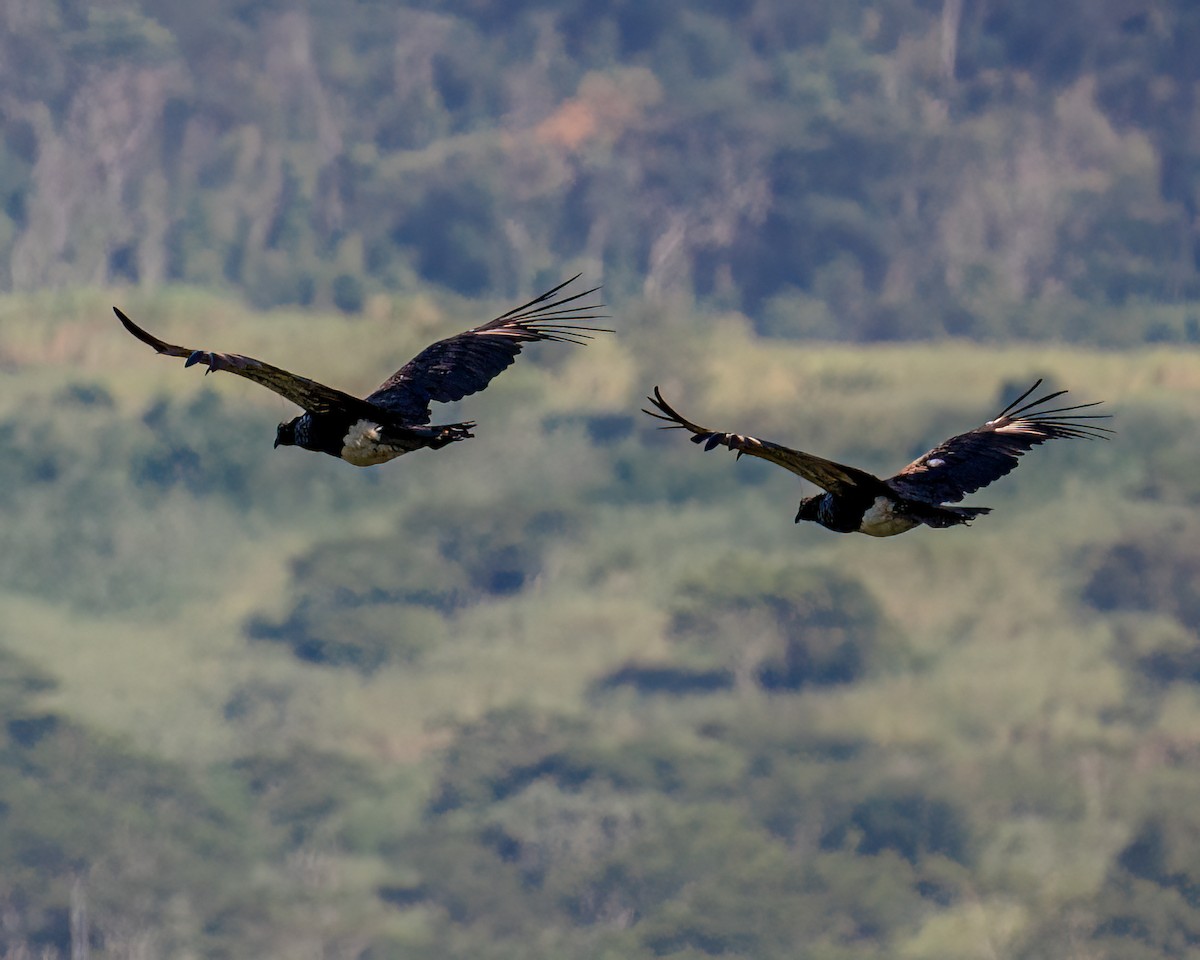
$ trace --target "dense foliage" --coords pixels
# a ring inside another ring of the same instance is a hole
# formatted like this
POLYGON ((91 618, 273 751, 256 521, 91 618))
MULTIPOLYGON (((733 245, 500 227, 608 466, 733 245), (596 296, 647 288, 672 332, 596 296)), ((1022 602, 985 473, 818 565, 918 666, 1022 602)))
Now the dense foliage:
POLYGON ((344 960, 703 960, 931 960, 1190 957, 1200 953, 1200 546, 1200 359, 1200 7, 1185 0, 749 0, 444 0, 397 5, 378 0, 0 0, 0 741, 0 958, 329 958, 344 960), (487 392, 449 410, 480 422, 474 440, 367 470, 269 443, 292 407, 250 383, 154 358, 112 321, 114 301, 169 339, 250 353, 351 390, 368 390, 419 348, 577 270, 602 281, 617 334, 581 349, 537 344, 487 392), (1039 376, 1118 414, 1114 443, 1053 443, 972 502, 996 508, 968 530, 918 530, 884 542, 794 525, 797 479, 766 463, 701 450, 636 412, 654 383, 691 416, 885 472, 994 413, 1039 376))
MULTIPOLYGON (((468 404, 481 426, 471 442, 367 471, 269 442, 288 405, 233 377, 204 377, 131 344, 94 294, 3 301, 6 379, 0 393, 0 854, 0 954, 126 960, 147 956, 411 958, 928 958, 1186 955, 1196 944, 1194 770, 1200 724, 1194 446, 1172 442, 1200 428, 1200 384, 1192 352, 1107 353, 958 347, 816 348, 759 339, 742 320, 662 313, 664 330, 690 324, 690 341, 676 353, 638 331, 581 349, 543 345, 468 404), (1050 445, 976 500, 996 509, 968 530, 918 531, 885 542, 793 525, 797 482, 771 465, 702 450, 635 413, 643 387, 662 377, 666 393, 699 418, 885 470, 989 414, 1042 374, 1119 413, 1117 441, 1050 445)), ((254 315, 229 302, 175 293, 141 303, 167 334, 209 322, 304 371, 332 364, 374 383, 354 345, 427 338, 491 307, 422 298, 381 316, 254 315)))
POLYGON ((378 297, 432 282, 468 295, 515 292, 558 275, 564 261, 604 276, 614 294, 687 299, 747 313, 764 334, 862 340, 957 335, 983 339, 1054 336, 1110 343, 1199 339, 1200 247, 1200 148, 1194 135, 1200 12, 1190 1, 1082 0, 1051 4, 1022 0, 808 0, 597 2, 590 0, 422 3, 190 0, 0 2, 0 287, 18 291, 77 284, 181 282, 237 288, 254 305, 314 304, 357 313, 378 297))

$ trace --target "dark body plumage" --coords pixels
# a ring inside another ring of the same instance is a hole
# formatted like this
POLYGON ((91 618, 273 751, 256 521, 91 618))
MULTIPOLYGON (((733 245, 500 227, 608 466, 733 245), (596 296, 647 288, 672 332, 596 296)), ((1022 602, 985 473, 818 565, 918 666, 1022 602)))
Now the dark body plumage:
POLYGON ((1093 403, 1047 409, 1043 405, 1067 392, 1062 389, 1021 406, 1043 381, 1039 381, 1004 409, 996 418, 969 432, 948 439, 886 480, 861 470, 752 437, 709 430, 685 419, 664 400, 657 386, 649 400, 660 412, 643 411, 669 424, 662 429, 683 429, 692 433, 692 442, 703 443, 708 451, 718 446, 774 462, 824 489, 825 493, 802 499, 794 521, 809 520, 840 533, 858 532, 879 537, 896 535, 921 524, 941 528, 970 523, 976 516, 990 512, 990 508, 953 506, 965 497, 1014 470, 1022 453, 1052 438, 1100 438, 1112 432, 1106 428, 1084 422, 1108 416, 1076 412, 1097 405, 1093 403))
POLYGON ((360 466, 382 463, 415 449, 440 447, 472 436, 473 422, 431 425, 431 402, 452 402, 479 391, 516 359, 524 343, 545 340, 583 344, 595 332, 612 332, 588 324, 599 317, 597 304, 575 304, 600 288, 594 288, 556 300, 552 298, 580 276, 575 276, 540 296, 484 324, 427 347, 366 397, 361 399, 246 356, 197 350, 165 343, 138 327, 120 309, 113 309, 126 330, 162 355, 186 358, 185 367, 202 362, 208 371, 227 371, 260 384, 305 409, 303 414, 278 426, 275 445, 293 445, 334 456, 360 466))

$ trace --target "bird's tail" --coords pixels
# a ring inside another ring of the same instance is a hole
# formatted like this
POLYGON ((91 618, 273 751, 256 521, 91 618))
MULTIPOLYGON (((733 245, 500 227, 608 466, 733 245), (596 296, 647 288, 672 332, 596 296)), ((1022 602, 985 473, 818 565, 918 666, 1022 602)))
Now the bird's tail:
POLYGON ((958 525, 969 525, 977 517, 991 512, 991 508, 985 507, 970 507, 939 505, 922 512, 920 518, 922 522, 929 526, 937 528, 946 528, 958 525))

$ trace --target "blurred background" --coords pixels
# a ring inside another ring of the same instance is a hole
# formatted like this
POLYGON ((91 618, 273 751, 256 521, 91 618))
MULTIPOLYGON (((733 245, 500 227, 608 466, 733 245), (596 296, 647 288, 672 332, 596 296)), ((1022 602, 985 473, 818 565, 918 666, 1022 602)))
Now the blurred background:
POLYGON ((1188 0, 544 0, 0 0, 0 956, 8 960, 203 958, 598 960, 704 957, 955 960, 1200 957, 1200 56, 1200 8, 1188 0), (488 390, 437 416, 479 421, 476 440, 367 470, 270 442, 295 408, 256 385, 159 359, 114 322, 112 304, 172 342, 249 354, 354 392, 367 392, 429 342, 477 324, 575 273, 600 283, 615 333, 584 348, 536 344, 488 390), (972 527, 872 540, 790 523, 805 486, 773 466, 702 451, 637 412, 655 383, 689 417, 889 474, 940 440, 985 421, 1038 377, 1115 413, 1116 440, 1051 444, 970 502, 995 508, 972 527))

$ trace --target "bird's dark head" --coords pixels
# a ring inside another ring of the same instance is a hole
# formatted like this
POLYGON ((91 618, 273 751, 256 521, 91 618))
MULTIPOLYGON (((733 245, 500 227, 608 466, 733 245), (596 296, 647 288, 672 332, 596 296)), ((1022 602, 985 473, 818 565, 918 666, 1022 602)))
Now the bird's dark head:
POLYGON ((804 498, 800 502, 799 507, 794 522, 809 521, 818 522, 818 506, 823 495, 816 495, 804 498))
POLYGON ((277 426, 277 432, 274 444, 276 448, 281 445, 295 445, 297 441, 296 438, 296 426, 300 418, 296 416, 293 420, 281 423, 277 426))

